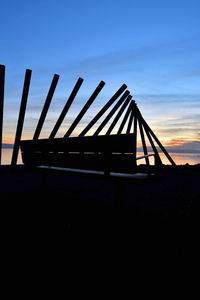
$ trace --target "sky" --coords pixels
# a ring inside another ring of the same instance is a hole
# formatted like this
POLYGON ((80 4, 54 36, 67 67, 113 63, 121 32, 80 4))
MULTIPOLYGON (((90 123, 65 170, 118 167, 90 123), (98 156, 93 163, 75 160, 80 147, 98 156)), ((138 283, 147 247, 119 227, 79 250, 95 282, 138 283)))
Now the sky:
POLYGON ((57 136, 63 136, 70 124, 101 80, 107 83, 73 134, 77 134, 109 99, 124 82, 127 86, 132 96, 137 103, 144 118, 163 144, 172 152, 181 152, 200 153, 200 4, 199 0, 138 1, 130 0, 73 1, 61 0, 54 1, 50 0, 24 0, 12 1, 0 1, 1 16, 0 21, 0 64, 6 65, 6 76, 3 143, 13 143, 19 109, 24 77, 26 68, 32 70, 31 82, 23 133, 23 138, 32 138, 47 93, 54 74, 59 74, 60 78, 46 120, 41 137, 48 137, 71 91, 79 77, 85 78, 82 86, 59 131, 57 136))

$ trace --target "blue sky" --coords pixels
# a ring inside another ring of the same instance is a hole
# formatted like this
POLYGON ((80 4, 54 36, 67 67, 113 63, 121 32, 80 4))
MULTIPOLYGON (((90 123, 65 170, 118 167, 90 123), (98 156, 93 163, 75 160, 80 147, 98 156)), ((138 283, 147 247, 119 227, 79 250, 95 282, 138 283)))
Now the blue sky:
POLYGON ((77 98, 60 131, 61 136, 66 130, 77 111, 81 108, 100 80, 104 80, 106 85, 99 96, 96 105, 89 110, 85 122, 89 119, 120 86, 125 83, 139 106, 145 118, 162 142, 173 150, 181 149, 191 151, 199 151, 200 129, 200 17, 200 1, 195 0, 153 1, 144 0, 136 1, 108 1, 61 1, 41 0, 11 1, 7 0, 1 3, 0 34, 1 38, 0 47, 0 63, 6 65, 5 119, 4 126, 4 142, 12 142, 16 124, 25 69, 30 67, 33 71, 23 136, 27 138, 32 135, 54 72, 61 75, 42 135, 47 136, 60 112, 70 92, 79 76, 85 79, 77 98))

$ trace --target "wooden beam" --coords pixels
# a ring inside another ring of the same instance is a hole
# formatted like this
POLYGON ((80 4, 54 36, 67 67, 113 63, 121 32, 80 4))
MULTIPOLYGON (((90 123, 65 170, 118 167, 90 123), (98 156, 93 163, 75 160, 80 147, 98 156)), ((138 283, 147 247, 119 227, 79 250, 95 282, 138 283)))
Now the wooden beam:
POLYGON ((98 135, 108 122, 112 117, 117 110, 124 101, 128 96, 131 93, 127 90, 118 101, 107 116, 106 117, 104 120, 97 129, 94 134, 94 135, 98 135))
POLYGON ((124 91, 127 87, 124 83, 119 89, 111 98, 106 104, 99 112, 91 121, 82 132, 81 132, 79 136, 84 136, 98 120, 105 112, 114 102, 124 91))
MULTIPOLYGON (((137 154, 137 125, 138 119, 137 121, 137 117, 135 114, 134 119, 134 125, 133 123, 134 129, 134 139, 135 151, 133 152, 135 164, 137 164, 136 158, 137 154)), ((135 104, 134 107, 135 109, 135 104)))
POLYGON ((11 163, 12 167, 16 165, 18 156, 19 148, 21 137, 23 127, 24 119, 26 108, 30 83, 32 71, 28 69, 27 68, 25 75, 24 85, 22 94, 21 103, 18 120, 16 132, 14 145, 11 163))
POLYGON ((132 107, 132 109, 130 115, 128 124, 126 132, 126 134, 129 134, 131 130, 131 125, 132 127, 134 112, 132 107))
POLYGON ((148 155, 148 153, 145 140, 143 129, 141 122, 139 120, 139 125, 141 140, 142 140, 143 150, 145 157, 146 164, 149 165, 149 159, 147 155, 148 155))
POLYGON ((158 152, 156 147, 155 146, 150 133, 148 129, 148 127, 144 126, 144 129, 148 138, 152 148, 155 154, 155 158, 157 162, 158 165, 162 165, 162 161, 161 160, 158 152))
POLYGON ((123 119, 119 128, 117 134, 121 134, 122 131, 124 127, 129 115, 130 115, 132 107, 132 100, 131 103, 130 103, 128 108, 123 119))
POLYGON ((146 132, 148 131, 154 139, 160 148, 166 156, 172 165, 176 165, 172 158, 171 157, 168 153, 166 149, 164 147, 160 142, 154 133, 146 122, 141 115, 141 114, 140 112, 141 119, 142 125, 143 123, 144 128, 146 128, 146 132))
POLYGON ((34 134, 33 139, 38 139, 41 132, 42 126, 43 128, 44 121, 46 117, 51 101, 59 78, 59 75, 55 74, 54 75, 54 76, 48 93, 46 98, 45 103, 42 110, 37 126, 34 134))
POLYGON ((77 94, 78 90, 79 90, 81 85, 83 81, 82 77, 81 79, 80 77, 77 82, 68 99, 58 119, 49 137, 50 138, 54 138, 58 130, 66 115, 74 99, 77 94))
POLYGON ((3 118, 4 102, 4 95, 5 79, 5 67, 4 65, 0 65, 0 164, 1 166, 2 149, 2 143, 3 127, 3 118))
POLYGON ((106 135, 109 135, 112 131, 118 121, 125 109, 129 103, 132 97, 133 96, 129 95, 123 104, 118 113, 114 119, 106 133, 106 135))
POLYGON ((98 95, 102 89, 104 87, 105 83, 104 81, 101 81, 89 99, 83 108, 74 121, 64 136, 64 138, 66 138, 70 136, 73 131, 84 115, 98 95))

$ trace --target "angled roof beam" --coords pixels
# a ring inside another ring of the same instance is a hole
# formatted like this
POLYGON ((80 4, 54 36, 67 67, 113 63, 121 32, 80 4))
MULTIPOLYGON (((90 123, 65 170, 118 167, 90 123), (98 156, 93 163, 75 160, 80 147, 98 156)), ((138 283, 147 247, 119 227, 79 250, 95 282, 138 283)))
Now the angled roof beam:
POLYGON ((70 136, 73 131, 84 115, 98 95, 102 89, 104 87, 105 83, 104 81, 101 81, 95 90, 92 94, 87 102, 72 124, 64 136, 64 138, 66 138, 70 136))
POLYGON ((58 130, 66 115, 73 101, 76 96, 79 89, 83 81, 83 79, 81 78, 79 78, 70 95, 60 115, 49 137, 50 138, 54 138, 58 130))
POLYGON ((42 126, 43 128, 44 121, 46 117, 51 101, 59 78, 59 75, 55 74, 54 75, 49 91, 45 101, 45 103, 38 122, 33 138, 34 139, 38 139, 41 132, 42 126))
POLYGON ((111 98, 106 104, 99 112, 91 121, 79 135, 80 136, 84 136, 98 120, 105 112, 114 102, 124 91, 127 87, 124 83, 119 89, 111 98))

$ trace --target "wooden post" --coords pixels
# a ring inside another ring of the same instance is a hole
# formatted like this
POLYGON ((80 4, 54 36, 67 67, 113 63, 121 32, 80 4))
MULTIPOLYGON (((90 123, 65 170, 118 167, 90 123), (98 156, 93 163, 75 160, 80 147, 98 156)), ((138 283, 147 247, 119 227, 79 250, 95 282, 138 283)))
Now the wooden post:
POLYGON ((112 131, 118 121, 125 109, 129 103, 132 97, 133 96, 129 95, 123 104, 118 113, 114 119, 112 123, 106 133, 106 135, 109 135, 112 131))
POLYGON ((146 126, 147 129, 150 133, 154 139, 157 143, 160 148, 166 156, 170 162, 171 164, 175 166, 176 165, 175 163, 171 157, 168 153, 166 149, 164 147, 160 142, 154 133, 143 118, 142 117, 142 122, 144 126, 146 126))
POLYGON ((120 88, 111 98, 106 104, 99 112, 91 121, 82 132, 81 132, 79 136, 84 136, 90 129, 98 120, 105 112, 114 102, 124 91, 127 87, 124 83, 120 88))
POLYGON ((18 155, 19 149, 19 145, 20 143, 23 126, 26 107, 28 96, 29 88, 30 84, 31 76, 32 71, 28 69, 26 71, 23 90, 22 96, 21 103, 18 120, 16 132, 14 145, 12 158, 11 163, 12 166, 15 166, 17 162, 18 155))
POLYGON ((34 134, 33 139, 38 139, 46 117, 51 101, 57 84, 59 77, 60 76, 56 74, 55 73, 49 90, 48 94, 46 98, 45 105, 44 103, 43 109, 40 116, 36 129, 34 134))
POLYGON ((162 165, 162 162, 159 155, 157 150, 155 146, 149 131, 147 127, 145 125, 144 127, 145 131, 150 143, 153 150, 155 154, 155 158, 156 162, 158 165, 162 165))
MULTIPOLYGON (((145 140, 143 129, 141 122, 139 120, 139 124, 140 134, 142 142, 144 155, 148 155, 148 153, 145 140)), ((149 167, 149 159, 150 158, 146 157, 145 156, 146 163, 149 167)))
POLYGON ((94 135, 98 135, 108 122, 120 106, 128 96, 131 93, 127 90, 118 101, 107 116, 106 117, 95 132, 94 135))
POLYGON ((131 130, 131 128, 133 121, 134 111, 133 113, 133 109, 132 107, 131 113, 129 119, 128 126, 127 127, 126 134, 129 134, 131 130))
POLYGON ((77 82, 68 99, 58 119, 49 137, 50 138, 54 138, 58 130, 66 115, 76 95, 83 81, 82 77, 81 79, 80 77, 77 82))
POLYGON ((137 156, 137 118, 135 114, 134 119, 134 125, 133 123, 134 129, 134 142, 135 150, 133 154, 134 156, 134 161, 136 166, 137 164, 136 158, 137 156))
POLYGON ((3 117, 4 101, 4 94, 5 78, 5 67, 4 65, 0 65, 0 166, 1 164, 2 148, 2 143, 3 127, 3 117))
POLYGON ((64 138, 66 138, 70 136, 73 131, 84 115, 95 99, 102 89, 104 87, 105 83, 104 81, 101 81, 89 99, 83 108, 74 121, 64 136, 64 138))

